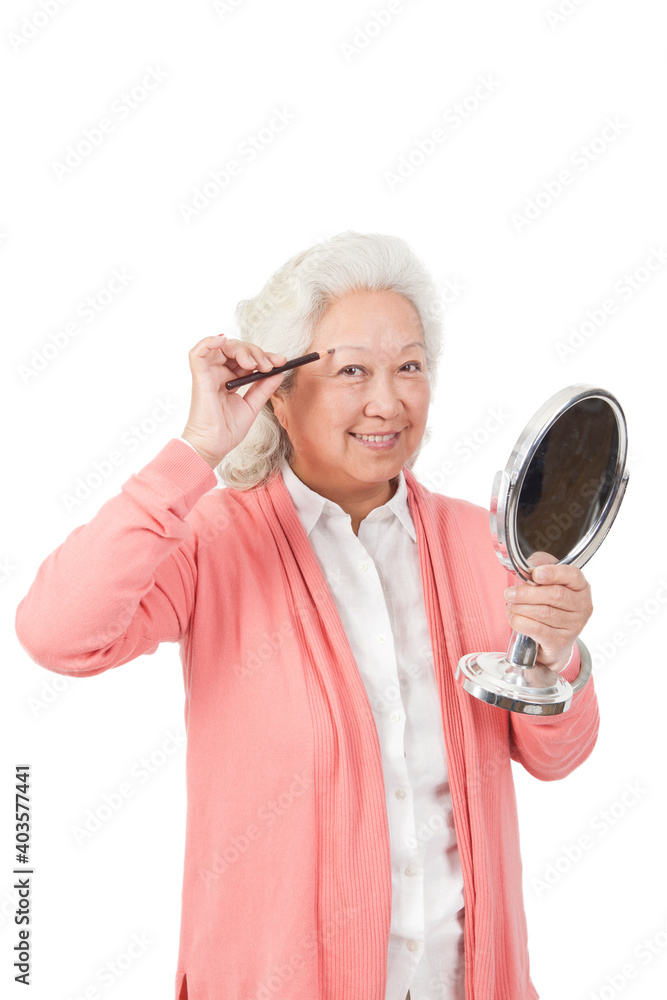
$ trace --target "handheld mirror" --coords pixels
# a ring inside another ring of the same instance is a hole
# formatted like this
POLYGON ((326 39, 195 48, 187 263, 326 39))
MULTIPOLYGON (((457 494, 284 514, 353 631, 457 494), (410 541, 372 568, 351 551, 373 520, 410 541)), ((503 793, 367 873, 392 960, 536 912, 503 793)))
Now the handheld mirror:
MULTIPOLYGON (((626 466, 627 452, 627 431, 624 413, 614 395, 602 389, 580 384, 561 389, 540 408, 519 437, 504 471, 497 472, 493 486, 490 511, 492 540, 500 562, 526 582, 533 584, 530 571, 539 563, 563 563, 582 567, 596 551, 609 530, 624 496, 629 476, 626 466)), ((591 673, 591 656, 580 638, 581 671, 572 685, 556 672, 536 664, 538 645, 532 638, 513 631, 506 653, 473 653, 460 658, 455 677, 468 693, 487 703, 511 711, 536 715, 556 715, 568 710, 574 693, 583 687, 591 673)))

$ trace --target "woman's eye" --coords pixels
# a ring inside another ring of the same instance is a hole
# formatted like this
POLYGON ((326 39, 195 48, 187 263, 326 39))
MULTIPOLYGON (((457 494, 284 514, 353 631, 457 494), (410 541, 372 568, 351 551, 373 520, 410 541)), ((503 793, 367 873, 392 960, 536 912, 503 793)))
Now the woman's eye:
MULTIPOLYGON (((363 371, 364 369, 360 366, 347 366, 338 373, 340 374, 351 371, 363 371)), ((403 368, 407 368, 411 366, 418 371, 422 370, 421 364, 416 362, 409 362, 402 366, 403 368)))

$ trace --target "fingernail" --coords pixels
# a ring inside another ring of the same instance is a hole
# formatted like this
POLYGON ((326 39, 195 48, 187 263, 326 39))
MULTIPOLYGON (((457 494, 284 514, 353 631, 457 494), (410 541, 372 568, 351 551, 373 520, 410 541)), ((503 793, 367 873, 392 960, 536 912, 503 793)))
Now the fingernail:
POLYGON ((516 588, 507 588, 504 593, 506 600, 511 601, 515 599, 516 593, 516 588))
POLYGON ((224 334, 219 334, 217 336, 225 338, 227 336, 224 334))
POLYGON ((549 575, 547 567, 539 567, 534 570, 533 577, 538 582, 547 580, 549 575))

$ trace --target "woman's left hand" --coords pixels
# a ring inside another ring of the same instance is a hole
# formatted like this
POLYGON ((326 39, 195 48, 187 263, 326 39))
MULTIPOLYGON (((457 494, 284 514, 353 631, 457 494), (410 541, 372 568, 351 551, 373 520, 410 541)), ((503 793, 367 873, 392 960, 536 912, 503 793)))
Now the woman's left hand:
POLYGON ((574 643, 592 614, 593 608, 590 586, 580 569, 570 565, 557 564, 536 566, 532 575, 538 587, 527 583, 505 590, 505 598, 507 603, 506 612, 510 626, 515 630, 534 639, 539 645, 537 663, 557 671, 564 669, 570 658, 574 643))

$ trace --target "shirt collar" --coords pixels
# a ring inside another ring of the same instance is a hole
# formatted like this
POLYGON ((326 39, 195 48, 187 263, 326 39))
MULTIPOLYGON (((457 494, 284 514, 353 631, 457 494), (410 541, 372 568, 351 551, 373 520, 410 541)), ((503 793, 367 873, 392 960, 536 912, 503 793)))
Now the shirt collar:
MULTIPOLYGON (((311 489, 295 474, 288 462, 284 459, 281 468, 284 483, 291 497, 299 517, 308 536, 321 517, 334 516, 341 516, 349 517, 338 504, 322 496, 311 489)), ((364 520, 389 520, 396 517, 410 535, 413 541, 417 541, 414 526, 408 504, 407 484, 402 469, 398 475, 398 487, 393 497, 385 504, 372 510, 364 520)))

